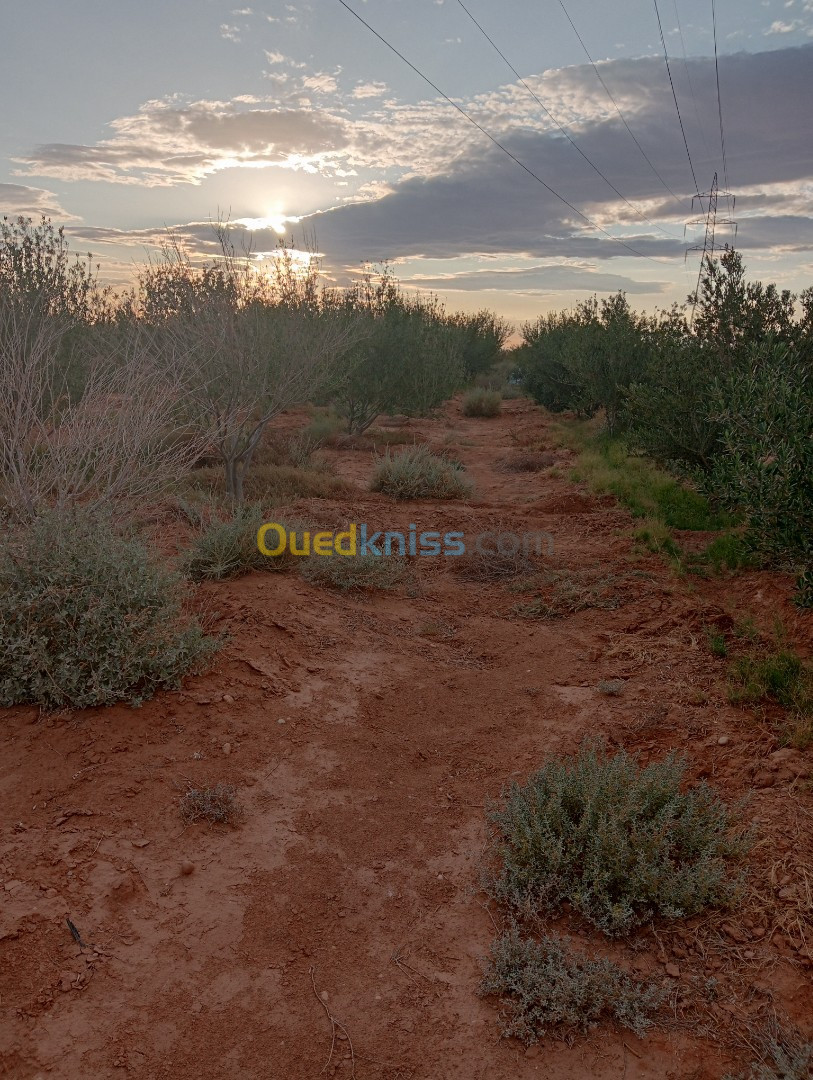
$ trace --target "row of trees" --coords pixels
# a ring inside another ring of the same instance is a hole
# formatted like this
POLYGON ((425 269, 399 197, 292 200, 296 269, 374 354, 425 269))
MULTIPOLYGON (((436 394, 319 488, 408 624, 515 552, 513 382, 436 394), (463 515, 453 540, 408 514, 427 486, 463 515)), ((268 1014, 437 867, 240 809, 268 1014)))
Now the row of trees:
POLYGON ((567 312, 549 315, 523 327, 523 341, 514 356, 531 396, 554 411, 573 410, 586 417, 604 409, 609 434, 623 436, 630 448, 654 459, 685 476, 724 507, 744 515, 754 547, 772 560, 810 563, 813 552, 813 287, 796 296, 771 284, 747 281, 740 253, 729 249, 718 259, 706 260, 697 295, 688 297, 695 314, 690 326, 684 307, 647 316, 633 311, 622 293, 599 302, 590 300, 567 312))
POLYGON ((0 224, 0 479, 6 510, 29 519, 44 505, 114 501, 122 510, 160 492, 198 456, 215 452, 223 462, 228 494, 241 503, 245 476, 270 419, 292 405, 315 399, 331 401, 344 413, 350 433, 362 433, 382 411, 424 415, 497 360, 509 332, 508 325, 489 313, 449 315, 435 298, 406 294, 387 267, 379 274, 368 272, 349 291, 323 288, 315 261, 302 261, 282 246, 274 258, 258 263, 235 251, 227 226, 218 226, 219 254, 202 265, 193 263, 180 245, 170 240, 158 258, 141 269, 134 289, 118 294, 100 286, 91 257, 71 259, 63 233, 44 218, 40 224, 21 218, 0 224))

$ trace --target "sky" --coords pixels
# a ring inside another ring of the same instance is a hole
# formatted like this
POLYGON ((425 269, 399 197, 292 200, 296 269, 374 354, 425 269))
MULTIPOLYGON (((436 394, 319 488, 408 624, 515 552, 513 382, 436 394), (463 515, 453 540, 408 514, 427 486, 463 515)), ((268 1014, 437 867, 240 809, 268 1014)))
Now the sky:
POLYGON ((94 253, 103 279, 122 284, 159 249, 169 230, 198 258, 215 253, 213 221, 229 219, 236 242, 262 257, 282 241, 320 254, 326 282, 346 286, 366 263, 391 262, 404 286, 439 293, 451 310, 493 309, 517 326, 545 312, 623 289, 635 308, 651 310, 684 301, 696 281, 707 203, 691 197, 709 191, 714 178, 737 199, 719 199, 719 223, 715 239, 741 249, 749 275, 798 292, 813 280, 813 0, 716 0, 719 109, 710 0, 499 0, 338 0, 227 2, 220 0, 4 0, 4 54, 0 80, 0 214, 38 217, 43 213, 66 229, 73 251, 94 253), (355 11, 436 86, 430 85, 353 15, 355 11))

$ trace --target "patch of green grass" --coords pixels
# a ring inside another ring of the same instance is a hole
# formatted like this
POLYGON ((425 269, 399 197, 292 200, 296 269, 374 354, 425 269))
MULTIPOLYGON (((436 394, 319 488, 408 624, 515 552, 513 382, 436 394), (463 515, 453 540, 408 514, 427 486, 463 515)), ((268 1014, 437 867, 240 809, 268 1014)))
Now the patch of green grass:
POLYGON ((500 414, 502 402, 502 396, 498 391, 477 387, 464 395, 462 406, 463 414, 468 417, 493 418, 500 414))
POLYGON ((653 553, 662 554, 675 561, 679 560, 681 556, 681 549, 674 539, 670 530, 665 523, 656 518, 649 518, 645 524, 634 532, 634 539, 638 545, 653 553))
POLYGON ((404 582, 408 576, 408 565, 404 557, 366 554, 349 556, 335 555, 324 556, 312 555, 299 560, 300 574, 309 583, 335 588, 343 591, 366 591, 389 590, 404 582))
POLYGON ((709 645, 710 650, 714 656, 725 658, 728 654, 728 647, 726 635, 713 626, 705 627, 705 632, 709 645))
POLYGON ((797 606, 803 609, 808 609, 813 608, 813 568, 807 568, 798 575, 796 582, 796 592, 794 597, 794 601, 797 606))
POLYGON ((636 517, 654 518, 673 529, 701 531, 713 531, 728 527, 732 522, 731 515, 714 511, 706 498, 690 487, 680 482, 646 458, 629 454, 623 442, 597 433, 595 421, 568 421, 560 419, 553 427, 558 441, 580 452, 573 474, 573 480, 585 483, 594 493, 615 495, 636 517))
POLYGON ((685 558, 686 567, 689 572, 707 576, 722 577, 752 568, 758 564, 753 552, 749 549, 740 533, 727 531, 722 533, 713 539, 702 552, 688 554, 685 558))
POLYGON ((801 749, 813 743, 813 667, 803 662, 795 652, 784 645, 768 652, 754 652, 734 659, 729 670, 729 700, 736 705, 754 705, 767 701, 774 701, 788 711, 792 724, 791 741, 801 749))
POLYGON ((685 785, 685 760, 673 754, 643 767, 623 750, 611 758, 602 743, 586 741, 576 755, 554 757, 522 785, 513 783, 488 815, 494 827, 492 854, 497 867, 485 882, 491 894, 521 916, 553 911, 567 901, 607 935, 623 935, 657 915, 670 919, 692 916, 707 907, 725 907, 737 902, 742 887, 739 875, 730 871, 729 861, 742 856, 750 845, 750 836, 739 822, 742 815, 731 811, 706 784, 685 785))
POLYGON ((461 466, 433 453, 424 445, 415 445, 395 454, 388 453, 377 458, 370 486, 371 490, 388 494, 397 499, 460 499, 469 497, 472 492, 472 487, 461 466))
POLYGON ((585 1034, 599 1020, 608 1017, 643 1037, 667 996, 663 989, 633 979, 608 959, 590 959, 573 951, 568 938, 544 935, 538 940, 522 937, 514 927, 492 943, 480 989, 482 994, 499 996, 504 1009, 502 1034, 531 1044, 548 1035, 567 1039, 574 1029, 585 1034))

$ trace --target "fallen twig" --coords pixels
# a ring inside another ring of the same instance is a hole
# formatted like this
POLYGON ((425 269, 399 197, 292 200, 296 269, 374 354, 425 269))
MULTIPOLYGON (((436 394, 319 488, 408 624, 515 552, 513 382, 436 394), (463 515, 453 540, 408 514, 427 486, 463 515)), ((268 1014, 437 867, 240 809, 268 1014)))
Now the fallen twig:
POLYGON ((326 1014, 331 1024, 331 1045, 328 1058, 320 1073, 324 1074, 330 1065, 335 1051, 337 1029, 342 1032, 349 1045, 351 1061, 351 1080, 356 1080, 354 1048, 348 1032, 344 1025, 333 1016, 324 1000, 317 991, 314 975, 314 967, 309 967, 309 973, 314 995, 326 1014))

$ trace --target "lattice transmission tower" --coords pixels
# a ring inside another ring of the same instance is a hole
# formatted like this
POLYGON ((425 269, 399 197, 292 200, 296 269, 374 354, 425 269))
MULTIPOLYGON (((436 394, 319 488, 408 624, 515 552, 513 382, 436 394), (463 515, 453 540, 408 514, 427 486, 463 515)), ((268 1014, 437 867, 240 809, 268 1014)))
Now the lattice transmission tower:
MULTIPOLYGON (((694 295, 690 325, 693 321, 704 265, 713 258, 716 244, 716 230, 720 227, 729 227, 733 229, 733 236, 736 237, 738 223, 729 216, 735 205, 735 197, 729 191, 719 191, 717 174, 715 171, 710 191, 705 193, 696 193, 692 200, 692 210, 697 200, 702 211, 705 200, 707 204, 705 215, 687 222, 684 230, 693 226, 704 225, 705 229, 703 245, 698 244, 687 248, 685 258, 692 252, 701 252, 701 256, 696 289, 694 295), (721 198, 726 199, 727 217, 718 217, 718 201, 721 198)), ((729 250, 729 243, 723 245, 725 250, 729 250)))

